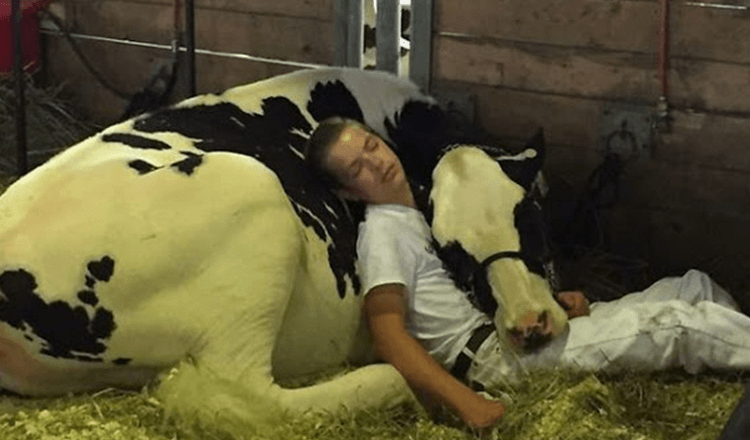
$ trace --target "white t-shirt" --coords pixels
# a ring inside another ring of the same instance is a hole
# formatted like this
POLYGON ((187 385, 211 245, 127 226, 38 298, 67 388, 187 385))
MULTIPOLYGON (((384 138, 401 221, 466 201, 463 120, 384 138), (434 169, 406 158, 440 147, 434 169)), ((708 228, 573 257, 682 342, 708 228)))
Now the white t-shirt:
POLYGON ((434 359, 449 369, 475 329, 492 321, 472 305, 464 293, 455 286, 430 244, 431 231, 421 212, 407 206, 389 204, 385 205, 367 205, 364 222, 360 224, 357 244, 358 262, 364 292, 369 292, 372 288, 382 284, 399 283, 406 286, 406 324, 408 332, 419 341, 434 359))

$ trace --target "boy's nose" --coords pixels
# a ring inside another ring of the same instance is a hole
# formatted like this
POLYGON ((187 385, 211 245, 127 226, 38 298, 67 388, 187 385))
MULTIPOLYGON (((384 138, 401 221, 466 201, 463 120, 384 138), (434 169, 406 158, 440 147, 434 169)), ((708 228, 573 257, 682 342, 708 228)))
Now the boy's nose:
POLYGON ((384 163, 383 159, 379 157, 375 156, 368 157, 368 161, 371 167, 375 170, 379 172, 382 172, 384 163))

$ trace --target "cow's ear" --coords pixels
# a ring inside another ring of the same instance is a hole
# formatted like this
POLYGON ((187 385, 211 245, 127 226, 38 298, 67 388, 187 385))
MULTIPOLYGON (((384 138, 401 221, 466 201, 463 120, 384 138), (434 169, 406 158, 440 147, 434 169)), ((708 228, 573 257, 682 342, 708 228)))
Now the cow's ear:
POLYGON ((546 144, 542 126, 536 132, 525 144, 525 149, 530 149, 534 150, 536 154, 533 157, 533 159, 529 161, 529 165, 535 168, 533 171, 534 175, 541 170, 544 162, 546 151, 546 144))
POLYGON ((520 185, 528 192, 542 169, 544 161, 545 149, 545 143, 542 129, 540 128, 533 137, 526 142, 523 149, 513 158, 502 157, 498 158, 498 164, 510 179, 520 185))

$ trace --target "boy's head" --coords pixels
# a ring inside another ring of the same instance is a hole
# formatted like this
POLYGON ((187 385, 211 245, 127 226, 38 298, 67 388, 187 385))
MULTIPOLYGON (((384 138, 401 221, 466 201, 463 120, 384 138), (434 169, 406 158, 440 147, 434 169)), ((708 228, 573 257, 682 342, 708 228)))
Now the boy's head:
POLYGON ((390 203, 399 203, 404 195, 404 189, 410 192, 400 160, 384 140, 368 127, 354 120, 338 117, 334 117, 322 121, 312 134, 309 140, 304 153, 306 160, 319 175, 323 182, 344 197, 375 204, 390 203))

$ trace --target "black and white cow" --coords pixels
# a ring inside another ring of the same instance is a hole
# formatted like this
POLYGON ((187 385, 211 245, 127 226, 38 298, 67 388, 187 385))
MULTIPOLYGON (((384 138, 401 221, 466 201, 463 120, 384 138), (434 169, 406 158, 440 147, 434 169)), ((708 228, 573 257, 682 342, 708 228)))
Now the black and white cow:
POLYGON ((268 420, 279 410, 293 413, 398 403, 413 398, 399 373, 389 365, 373 363, 371 345, 360 316, 362 295, 356 269, 355 242, 362 206, 345 203, 316 182, 302 160, 303 145, 318 122, 334 114, 361 120, 393 142, 431 223, 436 244, 461 287, 474 292, 490 314, 499 303, 495 319, 499 328, 534 338, 527 330, 539 320, 551 325, 555 336, 566 326, 565 312, 552 299, 532 234, 525 233, 533 206, 527 193, 541 165, 541 149, 528 148, 513 157, 488 145, 477 147, 452 145, 472 138, 446 129, 445 115, 412 84, 385 73, 336 68, 297 72, 229 90, 220 95, 204 95, 115 125, 66 150, 10 186, 0 199, 0 387, 32 397, 113 387, 141 387, 162 372, 172 370, 158 390, 165 403, 176 412, 207 421, 224 417, 250 423, 268 420), (318 372, 347 362, 364 366, 344 375, 309 387, 289 389, 278 386, 277 381, 318 372))

